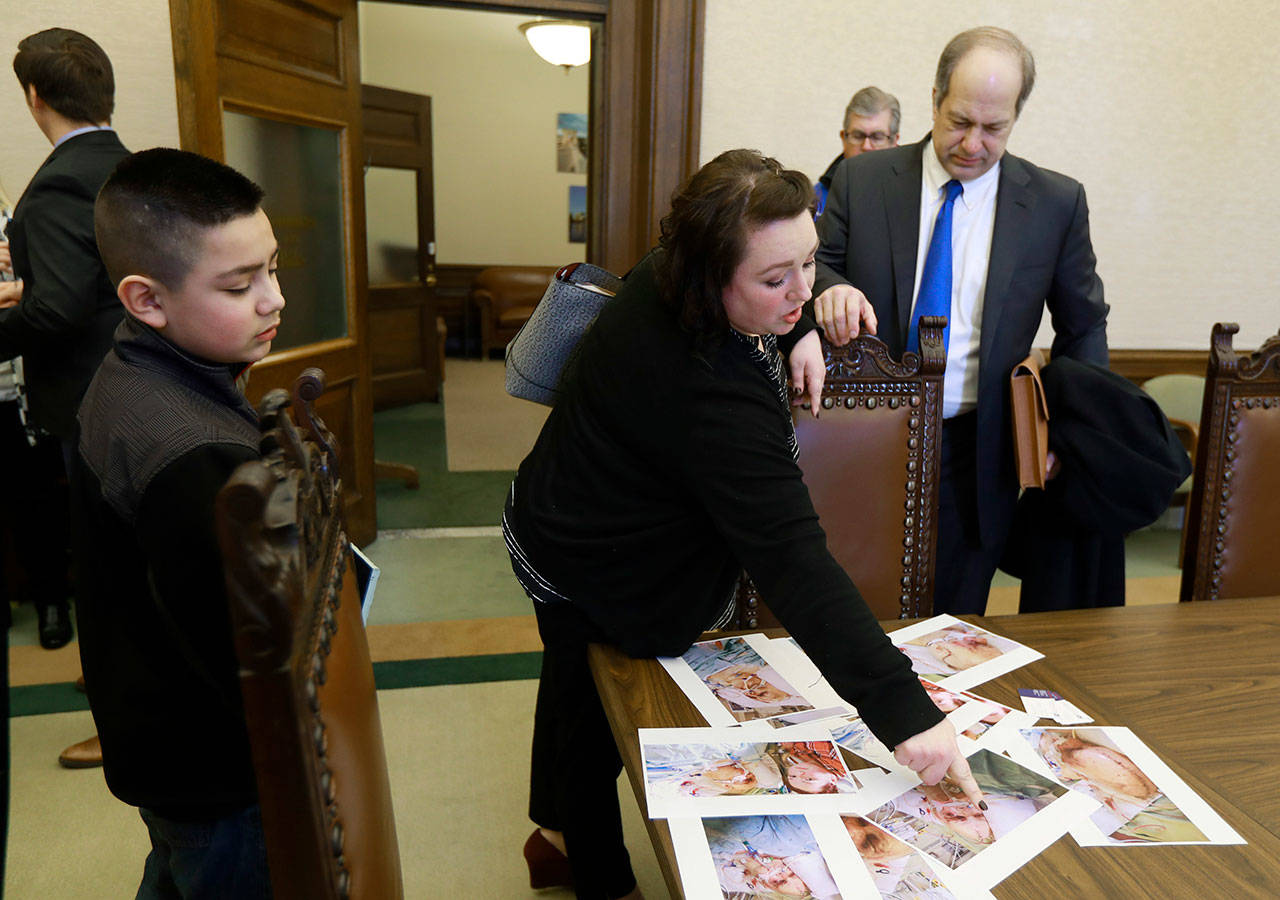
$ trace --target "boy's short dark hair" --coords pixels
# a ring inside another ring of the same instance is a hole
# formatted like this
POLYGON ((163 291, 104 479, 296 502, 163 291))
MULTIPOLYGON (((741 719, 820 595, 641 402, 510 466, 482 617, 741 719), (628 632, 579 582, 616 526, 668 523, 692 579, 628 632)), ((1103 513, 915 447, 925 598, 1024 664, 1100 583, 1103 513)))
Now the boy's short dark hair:
POLYGON ((25 94, 33 84, 41 100, 60 115, 74 122, 109 123, 114 107, 114 78, 111 62, 100 46, 84 34, 66 28, 52 28, 31 35, 21 40, 13 62, 14 70, 25 94))
POLYGON ((178 290, 193 267, 202 244, 203 231, 242 216, 252 215, 260 206, 264 192, 258 185, 231 167, 195 153, 167 148, 156 148, 132 154, 121 161, 99 192, 94 211, 95 233, 99 251, 112 283, 117 284, 128 275, 144 275, 158 280, 171 290, 178 290))

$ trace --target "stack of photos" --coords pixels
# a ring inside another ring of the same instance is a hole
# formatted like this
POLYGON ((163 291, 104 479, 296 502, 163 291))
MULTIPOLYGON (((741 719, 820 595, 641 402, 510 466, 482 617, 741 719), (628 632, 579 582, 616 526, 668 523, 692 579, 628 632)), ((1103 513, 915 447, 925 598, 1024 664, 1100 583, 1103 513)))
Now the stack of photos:
POLYGON ((696 643, 682 657, 660 658, 660 662, 711 726, 729 726, 744 723, 765 723, 771 718, 785 717, 791 722, 827 717, 848 711, 849 707, 823 682, 802 693, 786 670, 786 665, 763 635, 748 636, 696 643))
POLYGON ((890 633, 889 637, 910 660, 914 671, 921 677, 954 691, 967 690, 1042 657, 1041 653, 1009 639, 946 615, 941 615, 890 633))
POLYGON ((1100 802, 1102 807, 1071 832, 1081 846, 1128 846, 1211 843, 1216 844, 1244 843, 1242 838, 1127 728, 1093 726, 1073 728, 1033 728, 1020 731, 1027 743, 1024 747, 1011 746, 1011 753, 1056 778, 1059 782, 1100 802))

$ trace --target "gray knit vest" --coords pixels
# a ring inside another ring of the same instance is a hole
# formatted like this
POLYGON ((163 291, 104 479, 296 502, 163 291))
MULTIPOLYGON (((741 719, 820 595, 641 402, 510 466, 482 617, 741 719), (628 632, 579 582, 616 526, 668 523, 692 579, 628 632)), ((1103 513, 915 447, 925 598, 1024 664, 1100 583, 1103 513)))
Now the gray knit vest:
POLYGON ((127 522, 134 522, 139 505, 151 480, 172 462, 203 445, 226 444, 258 451, 260 436, 257 414, 247 401, 230 366, 206 362, 183 352, 144 324, 127 315, 115 331, 113 348, 106 356, 85 395, 78 416, 80 427, 78 450, 83 462, 99 481, 104 500, 127 522))

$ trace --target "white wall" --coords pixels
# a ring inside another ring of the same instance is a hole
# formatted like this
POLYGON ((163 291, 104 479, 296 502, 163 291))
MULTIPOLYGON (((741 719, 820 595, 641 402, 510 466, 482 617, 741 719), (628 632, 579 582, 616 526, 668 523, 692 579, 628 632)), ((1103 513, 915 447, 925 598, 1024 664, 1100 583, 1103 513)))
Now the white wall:
POLYGON ((178 146, 179 138, 168 0, 41 0, 37 4, 5 0, 0 17, 0 181, 15 204, 30 179, 52 148, 31 118, 20 86, 12 71, 12 59, 23 36, 51 27, 63 27, 80 31, 97 41, 111 59, 116 83, 116 105, 113 123, 125 144, 134 151, 154 146, 178 146))
POLYGON ((997 24, 1015 31, 1036 54, 1038 81, 1010 141, 1009 151, 1082 180, 1088 193, 1093 239, 1109 304, 1112 348, 1206 348, 1213 321, 1239 321, 1239 347, 1255 347, 1280 327, 1280 227, 1272 205, 1280 200, 1280 114, 1276 48, 1280 41, 1280 19, 1271 0, 1225 0, 1211 4, 1182 0, 981 0, 960 4, 931 0, 899 0, 891 5, 860 0, 707 0, 701 144, 703 162, 729 147, 756 147, 817 178, 838 152, 842 112, 854 90, 872 83, 898 96, 903 108, 902 141, 917 141, 930 127, 930 91, 938 54, 952 34, 976 25, 997 24))
POLYGON ((585 258, 585 244, 568 242, 568 186, 586 184, 586 175, 556 172, 555 131, 557 113, 588 113, 588 72, 585 66, 566 72, 537 58, 516 26, 533 16, 360 2, 361 75, 365 83, 431 95, 433 112, 435 217, 438 262, 442 264, 499 264, 558 265, 585 258))

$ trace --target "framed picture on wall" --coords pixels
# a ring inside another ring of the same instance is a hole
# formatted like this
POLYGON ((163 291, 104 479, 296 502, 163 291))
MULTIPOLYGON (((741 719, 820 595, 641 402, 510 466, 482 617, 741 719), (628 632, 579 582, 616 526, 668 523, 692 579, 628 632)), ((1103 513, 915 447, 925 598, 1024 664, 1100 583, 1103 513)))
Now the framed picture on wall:
POLYGON ((557 113, 556 147, 557 171, 563 173, 587 173, 587 115, 570 113, 557 113))
POLYGON ((569 243, 585 243, 586 237, 586 186, 574 185, 568 187, 569 197, 569 243))

